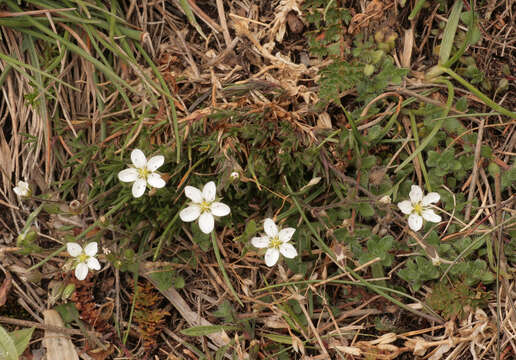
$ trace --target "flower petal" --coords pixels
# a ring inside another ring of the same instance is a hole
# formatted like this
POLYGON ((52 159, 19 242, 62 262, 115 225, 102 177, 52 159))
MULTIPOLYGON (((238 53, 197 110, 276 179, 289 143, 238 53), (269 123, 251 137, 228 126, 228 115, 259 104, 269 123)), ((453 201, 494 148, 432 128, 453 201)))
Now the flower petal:
POLYGON ((437 223, 441 221, 441 216, 437 215, 432 209, 424 209, 422 212, 422 217, 427 221, 437 223))
POLYGON ((416 185, 412 185, 411 188, 411 192, 410 190, 409 197, 410 199, 413 204, 417 203, 421 201, 423 197, 423 193, 422 189, 418 186, 416 185))
POLYGON ((425 196, 423 198, 421 202, 422 205, 424 206, 428 206, 429 204, 436 203, 440 200, 440 195, 436 192, 432 192, 430 193, 429 193, 425 196))
POLYGON ((203 197, 205 201, 210 202, 214 201, 216 196, 216 186, 214 182, 212 181, 211 181, 204 185, 202 193, 203 197))
POLYGON ((79 263, 76 267, 75 271, 75 275, 78 280, 83 280, 86 278, 88 271, 88 267, 86 263, 79 263))
POLYGON ((85 254, 91 257, 96 255, 98 250, 98 247, 97 242, 93 242, 89 243, 85 246, 84 251, 85 254))
POLYGON ((88 268, 94 270, 100 270, 101 267, 99 261, 94 257, 90 257, 89 259, 88 257, 87 264, 88 268))
POLYGON ((134 149, 131 153, 131 158, 132 162, 136 168, 143 168, 146 166, 147 162, 146 158, 144 154, 141 150, 137 149, 134 149))
POLYGON ((151 186, 157 188, 163 188, 166 184, 166 183, 161 177, 158 173, 152 173, 147 176, 147 183, 151 186))
POLYGON ((420 216, 414 213, 410 215, 409 214, 408 222, 409 226, 412 230, 417 231, 421 229, 423 222, 423 218, 420 216))
POLYGON ((214 218, 212 214, 208 212, 205 212, 200 215, 199 220, 199 226, 202 232, 206 234, 207 234, 211 233, 214 228, 214 218))
POLYGON ((23 181, 20 181, 16 184, 18 185, 14 187, 13 190, 17 195, 23 197, 28 196, 30 192, 30 188, 27 182, 23 181))
POLYGON ((199 206, 195 205, 192 205, 182 210, 179 215, 182 221, 186 222, 190 222, 194 221, 200 216, 201 212, 201 210, 199 206))
POLYGON ((264 230, 267 235, 272 238, 273 238, 278 235, 278 229, 276 225, 272 219, 268 218, 267 217, 264 221, 264 230))
POLYGON ((398 202, 398 207, 403 213, 408 215, 409 214, 413 211, 413 206, 411 201, 410 200, 406 200, 399 203, 398 202))
POLYGON ((293 235, 296 230, 295 228, 287 227, 289 228, 285 228, 280 231, 279 232, 278 236, 280 241, 285 242, 283 243, 290 241, 293 235))
POLYGON ((279 253, 278 249, 273 248, 269 248, 266 252, 265 257, 265 262, 267 266, 271 267, 275 265, 279 258, 280 253, 279 253))
POLYGON ((281 243, 280 250, 281 254, 287 258, 294 258, 298 255, 297 251, 293 245, 289 243, 283 243, 282 245, 281 243))
POLYGON ((83 250, 81 246, 77 243, 73 242, 69 242, 66 244, 67 250, 70 256, 75 257, 79 256, 82 252, 83 250))
POLYGON ((153 172, 163 165, 164 161, 165 160, 163 155, 158 155, 151 158, 150 158, 146 165, 148 170, 151 172, 153 172))
POLYGON ((132 189, 132 193, 133 197, 137 198, 141 197, 144 193, 146 188, 146 184, 147 184, 146 180, 142 179, 137 179, 133 184, 132 189))
POLYGON ((269 246, 270 240, 268 236, 264 236, 262 237, 253 237, 251 240, 252 245, 257 248, 265 248, 269 246))
POLYGON ((220 217, 228 215, 230 213, 230 209, 229 206, 220 202, 213 202, 210 207, 212 214, 220 217))
POLYGON ((138 173, 137 169, 133 168, 128 168, 119 172, 118 175, 119 180, 123 182, 133 182, 137 180, 138 178, 138 173))
POLYGON ((202 196, 202 192, 198 189, 192 186, 186 186, 184 190, 185 194, 185 196, 192 200, 195 204, 196 203, 200 204, 203 200, 202 196))

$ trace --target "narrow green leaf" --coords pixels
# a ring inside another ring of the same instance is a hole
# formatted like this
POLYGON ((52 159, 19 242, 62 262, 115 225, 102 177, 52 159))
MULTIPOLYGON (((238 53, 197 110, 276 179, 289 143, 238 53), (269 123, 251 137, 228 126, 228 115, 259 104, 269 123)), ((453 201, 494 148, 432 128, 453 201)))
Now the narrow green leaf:
POLYGON ((414 7, 408 18, 408 20, 413 20, 417 15, 423 7, 426 2, 426 0, 418 0, 414 6, 414 7))
POLYGON ((462 0, 456 0, 453 6, 445 28, 439 54, 439 64, 445 64, 448 60, 450 56, 454 42, 455 35, 457 30, 463 4, 462 0))
POLYGON ((292 339, 290 336, 273 334, 262 334, 262 336, 267 338, 275 342, 290 345, 292 345, 292 339))
POLYGON ((195 28, 202 37, 206 40, 208 40, 206 36, 203 32, 200 26, 196 20, 194 15, 189 4, 188 4, 187 0, 180 0, 179 2, 181 7, 185 13, 186 16, 191 25, 195 27, 195 28))
POLYGON ((215 333, 226 330, 236 330, 238 326, 228 325, 200 325, 202 326, 197 326, 191 327, 187 329, 181 330, 181 334, 188 336, 203 336, 215 333))

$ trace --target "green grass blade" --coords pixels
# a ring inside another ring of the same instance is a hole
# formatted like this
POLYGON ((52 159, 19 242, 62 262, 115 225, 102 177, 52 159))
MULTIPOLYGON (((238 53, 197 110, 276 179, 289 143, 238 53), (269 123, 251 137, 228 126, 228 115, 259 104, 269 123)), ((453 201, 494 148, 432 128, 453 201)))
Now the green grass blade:
POLYGON ((439 54, 439 64, 445 64, 448 60, 452 50, 457 29, 463 4, 462 0, 456 0, 453 6, 445 28, 439 54))
POLYGON ((216 239, 216 235, 214 231, 212 231, 211 236, 212 243, 214 251, 215 256, 219 267, 223 275, 225 281, 230 291, 239 304, 243 307, 244 306, 238 295, 232 285, 221 258, 220 253, 218 246, 217 240, 216 239))
POLYGON ((203 32, 200 26, 196 20, 194 15, 189 4, 188 4, 187 0, 179 0, 179 3, 181 7, 185 13, 187 18, 190 23, 197 31, 206 41, 208 40, 206 36, 203 32))

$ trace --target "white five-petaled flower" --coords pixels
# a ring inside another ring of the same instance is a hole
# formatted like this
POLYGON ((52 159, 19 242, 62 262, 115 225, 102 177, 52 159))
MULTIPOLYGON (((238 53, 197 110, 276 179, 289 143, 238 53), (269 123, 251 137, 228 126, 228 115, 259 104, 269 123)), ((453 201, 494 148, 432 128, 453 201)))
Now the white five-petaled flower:
POLYGON ((88 244, 83 248, 78 243, 70 242, 66 244, 69 255, 75 258, 75 275, 78 280, 83 280, 87 277, 88 269, 96 270, 100 270, 101 267, 98 261, 95 257, 98 247, 96 242, 92 242, 88 244))
POLYGON ((406 200, 398 203, 398 207, 404 214, 409 215, 408 220, 409 227, 415 231, 421 230, 424 220, 437 223, 441 221, 441 217, 434 212, 430 207, 430 204, 437 203, 440 199, 440 195, 435 192, 431 192, 424 196, 421 188, 416 185, 412 185, 411 190, 409 194, 410 200, 406 200))
POLYGON ((31 195, 31 191, 30 187, 28 183, 24 181, 18 181, 17 185, 13 188, 13 190, 18 196, 23 197, 28 197, 31 195))
POLYGON ((268 218, 264 222, 264 230, 267 236, 259 237, 253 237, 251 240, 252 245, 257 248, 267 248, 265 255, 265 262, 267 266, 271 267, 275 265, 279 258, 280 253, 287 258, 294 258, 298 255, 297 251, 293 245, 289 243, 296 229, 289 227, 285 228, 280 231, 272 219, 268 218))
POLYGON ((147 160, 143 152, 138 149, 134 149, 131 153, 131 158, 133 166, 123 170, 118 173, 118 178, 123 182, 133 182, 132 189, 132 194, 135 198, 139 198, 144 194, 147 184, 156 188, 163 188, 166 184, 159 174, 155 172, 164 162, 164 156, 160 155, 154 156, 147 160))
POLYGON ((204 234, 210 234, 214 227, 214 216, 220 217, 228 215, 230 212, 230 208, 225 204, 216 201, 216 187, 215 182, 211 181, 205 184, 202 191, 192 186, 185 186, 185 195, 193 202, 179 213, 180 217, 184 222, 192 222, 199 218, 199 227, 204 234))

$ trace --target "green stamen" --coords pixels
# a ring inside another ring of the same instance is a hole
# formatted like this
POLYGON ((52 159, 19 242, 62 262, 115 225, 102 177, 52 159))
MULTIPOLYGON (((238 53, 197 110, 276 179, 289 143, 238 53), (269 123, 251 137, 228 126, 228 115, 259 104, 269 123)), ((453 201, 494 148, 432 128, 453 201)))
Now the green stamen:
POLYGON ((77 257, 79 263, 83 263, 87 262, 87 261, 89 257, 89 256, 84 253, 82 253, 82 254, 78 256, 78 259, 77 257))
POLYGON ((419 215, 420 216, 422 216, 423 207, 422 206, 420 203, 418 203, 413 206, 413 211, 419 215))

